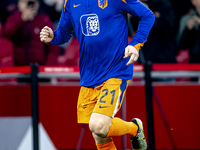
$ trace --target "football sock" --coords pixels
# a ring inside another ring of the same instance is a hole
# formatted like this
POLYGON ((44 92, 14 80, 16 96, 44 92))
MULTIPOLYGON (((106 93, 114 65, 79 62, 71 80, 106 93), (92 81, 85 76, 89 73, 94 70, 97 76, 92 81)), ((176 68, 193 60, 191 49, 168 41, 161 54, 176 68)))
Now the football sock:
POLYGON ((112 120, 111 125, 109 129, 108 133, 106 137, 109 137, 120 136, 128 134, 130 136, 134 136, 132 137, 136 136, 138 130, 138 126, 132 122, 127 122, 122 120, 122 119, 115 117, 112 120))
POLYGON ((97 149, 100 150, 117 150, 117 148, 116 148, 112 139, 110 139, 110 140, 102 144, 97 144, 96 142, 97 149))

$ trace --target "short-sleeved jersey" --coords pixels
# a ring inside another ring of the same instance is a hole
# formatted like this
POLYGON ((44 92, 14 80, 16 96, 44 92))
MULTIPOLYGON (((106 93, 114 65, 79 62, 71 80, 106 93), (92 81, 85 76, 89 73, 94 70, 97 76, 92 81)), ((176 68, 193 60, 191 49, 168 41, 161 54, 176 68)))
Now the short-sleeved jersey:
POLYGON ((127 66, 126 64, 130 58, 123 58, 125 49, 128 44, 128 36, 127 13, 137 15, 140 19, 140 23, 137 31, 135 36, 131 42, 130 45, 136 46, 137 45, 145 42, 155 19, 153 13, 145 6, 138 0, 65 0, 64 6, 58 27, 54 32, 54 37, 50 44, 61 44, 67 42, 70 38, 74 30, 79 42, 79 59, 80 81, 80 85, 88 87, 94 87, 100 85, 105 81, 110 78, 118 78, 127 80, 132 78, 133 74, 133 64, 127 66))

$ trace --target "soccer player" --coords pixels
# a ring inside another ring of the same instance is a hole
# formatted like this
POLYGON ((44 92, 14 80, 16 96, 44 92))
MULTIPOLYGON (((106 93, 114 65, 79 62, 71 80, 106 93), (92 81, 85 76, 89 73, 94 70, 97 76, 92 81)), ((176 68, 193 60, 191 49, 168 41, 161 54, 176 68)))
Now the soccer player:
POLYGON ((65 0, 64 6, 58 27, 55 31, 46 26, 40 31, 40 38, 42 42, 54 45, 63 44, 69 40, 74 30, 79 42, 79 59, 80 81, 81 87, 77 104, 78 114, 78 123, 88 123, 96 143, 98 150, 117 150, 111 138, 115 136, 129 135, 133 149, 146 149, 147 145, 143 131, 143 126, 140 119, 136 118, 129 122, 124 121, 120 118, 116 118, 115 115, 120 108, 130 79, 132 79, 133 73, 133 62, 137 60, 139 56, 139 49, 144 44, 153 25, 155 18, 152 12, 138 0, 65 0), (136 15, 141 19, 135 36, 128 46, 128 37, 127 14, 136 15))

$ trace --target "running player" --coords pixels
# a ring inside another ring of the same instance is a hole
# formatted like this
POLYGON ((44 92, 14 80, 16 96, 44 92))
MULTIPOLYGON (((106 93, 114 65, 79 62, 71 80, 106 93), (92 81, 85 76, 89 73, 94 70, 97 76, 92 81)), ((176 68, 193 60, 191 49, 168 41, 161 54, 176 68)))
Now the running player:
POLYGON ((79 42, 79 59, 80 81, 81 87, 77 104, 78 110, 78 123, 88 123, 96 143, 98 150, 116 150, 116 148, 111 137, 116 136, 121 136, 127 134, 130 136, 133 149, 146 149, 147 147, 146 141, 144 136, 142 123, 140 119, 135 118, 131 122, 127 122, 115 117, 115 115, 120 108, 130 79, 132 79, 133 73, 133 62, 138 60, 139 54, 139 49, 144 44, 153 25, 155 18, 152 12, 138 0, 65 0, 63 10, 58 27, 55 31, 46 26, 40 31, 40 38, 42 42, 54 45, 62 44, 68 41, 74 30, 79 42), (135 36, 128 46, 128 36, 127 13, 138 16, 141 19, 135 36))

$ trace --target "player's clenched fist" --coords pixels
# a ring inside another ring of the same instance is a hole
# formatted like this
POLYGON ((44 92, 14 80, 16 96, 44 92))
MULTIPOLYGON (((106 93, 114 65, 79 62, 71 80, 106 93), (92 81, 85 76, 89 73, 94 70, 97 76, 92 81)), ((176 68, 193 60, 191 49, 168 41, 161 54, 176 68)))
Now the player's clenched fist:
POLYGON ((127 64, 125 65, 129 65, 134 62, 137 61, 138 57, 139 57, 139 53, 137 49, 133 46, 132 45, 128 45, 125 49, 124 58, 126 58, 130 56, 130 58, 127 64))
POLYGON ((40 40, 45 43, 49 43, 53 38, 53 33, 52 29, 47 26, 46 26, 41 30, 40 35, 40 40))

